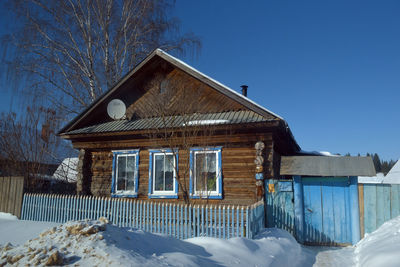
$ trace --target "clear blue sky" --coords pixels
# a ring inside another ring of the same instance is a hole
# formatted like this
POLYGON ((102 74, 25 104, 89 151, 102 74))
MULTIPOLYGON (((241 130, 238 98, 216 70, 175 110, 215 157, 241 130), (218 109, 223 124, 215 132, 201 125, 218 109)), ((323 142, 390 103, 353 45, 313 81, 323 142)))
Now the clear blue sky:
MULTIPOLYGON (((232 88, 239 90, 239 86, 243 84, 249 85, 248 97, 285 118, 300 146, 305 150, 327 151, 344 154, 349 152, 353 155, 359 153, 376 152, 384 159, 400 159, 400 1, 281 1, 267 1, 205 0, 199 1, 177 0, 174 15, 181 20, 183 32, 192 31, 201 38, 203 46, 198 57, 185 56, 181 59, 199 70, 232 88)), ((8 111, 16 101, 4 89, 7 85, 2 84, 0 92, 0 111, 8 111)), ((0 33, 10 30, 14 18, 7 18, 6 10, 0 10, 2 16, 0 33)))
POLYGON ((400 1, 215 1, 209 0, 197 1, 177 0, 175 14, 181 21, 183 31, 191 31, 201 37, 203 46, 199 57, 186 56, 182 59, 199 70, 230 87, 239 90, 240 85, 245 84, 249 85, 248 97, 285 118, 300 146, 305 150, 327 151, 344 154, 348 152, 352 154, 372 152, 377 153, 384 159, 400 159, 400 1))

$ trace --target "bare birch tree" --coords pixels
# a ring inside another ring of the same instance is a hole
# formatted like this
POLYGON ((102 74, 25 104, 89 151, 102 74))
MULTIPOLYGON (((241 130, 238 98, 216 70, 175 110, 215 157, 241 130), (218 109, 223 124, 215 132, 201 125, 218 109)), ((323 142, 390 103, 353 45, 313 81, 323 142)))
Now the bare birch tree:
POLYGON ((19 30, 5 37, 6 43, 15 45, 14 57, 7 57, 9 66, 14 70, 14 75, 26 74, 28 78, 24 87, 28 90, 23 92, 25 97, 27 91, 34 90, 35 96, 40 96, 51 104, 57 111, 67 115, 76 114, 96 99, 107 89, 114 84, 155 48, 161 48, 167 51, 174 50, 185 53, 190 47, 195 53, 200 46, 199 39, 192 34, 179 34, 179 21, 169 16, 173 3, 167 0, 67 0, 63 1, 41 0, 10 0, 7 5, 18 17, 19 22, 16 26, 19 30))

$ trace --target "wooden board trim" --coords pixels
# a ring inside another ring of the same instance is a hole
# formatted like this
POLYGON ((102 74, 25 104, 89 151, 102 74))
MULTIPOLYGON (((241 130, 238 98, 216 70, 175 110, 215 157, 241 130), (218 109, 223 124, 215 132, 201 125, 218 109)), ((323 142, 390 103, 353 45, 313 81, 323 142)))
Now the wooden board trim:
POLYGON ((360 219, 359 217, 360 225, 360 237, 363 238, 365 234, 364 217, 364 188, 363 184, 358 184, 358 189, 359 205, 359 209, 360 219))

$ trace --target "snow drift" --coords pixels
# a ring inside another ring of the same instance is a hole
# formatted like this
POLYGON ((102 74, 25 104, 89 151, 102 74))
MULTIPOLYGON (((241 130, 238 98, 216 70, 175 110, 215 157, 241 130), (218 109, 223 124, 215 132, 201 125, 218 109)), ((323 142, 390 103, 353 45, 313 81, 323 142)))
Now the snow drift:
POLYGON ((356 245, 355 254, 356 258, 356 262, 358 262, 358 266, 367 267, 371 266, 372 267, 380 266, 391 267, 400 266, 400 215, 398 217, 386 222, 380 227, 375 231, 370 234, 368 234, 356 245))
MULTIPOLYGON (((82 221, 74 221, 53 227, 43 232, 33 239, 26 241, 23 245, 15 246, 9 243, 0 245, 0 266, 17 264, 22 265, 58 265, 101 266, 159 266, 163 265, 172 266, 309 266, 313 260, 294 239, 289 233, 278 229, 267 229, 254 240, 250 240, 243 238, 233 238, 226 240, 205 237, 188 239, 184 241, 161 235, 148 233, 138 230, 113 226, 105 218, 101 218, 97 221, 88 220, 82 221)), ((14 221, 14 223, 24 223, 24 221, 14 221)))

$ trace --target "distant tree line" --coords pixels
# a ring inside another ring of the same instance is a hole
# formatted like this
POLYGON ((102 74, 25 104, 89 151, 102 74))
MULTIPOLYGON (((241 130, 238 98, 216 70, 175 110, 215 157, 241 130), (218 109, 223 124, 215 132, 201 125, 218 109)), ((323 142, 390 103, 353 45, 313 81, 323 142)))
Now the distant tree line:
MULTIPOLYGON (((368 153, 366 154, 367 158, 368 156, 372 158, 376 172, 378 173, 380 172, 385 174, 386 175, 391 169, 395 164, 397 162, 394 160, 381 160, 378 154, 376 153, 368 153)), ((347 153, 346 156, 350 156, 350 153, 347 153)), ((360 153, 358 153, 358 156, 360 156, 360 153)))

